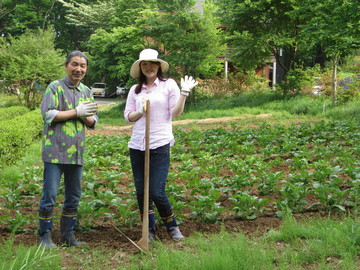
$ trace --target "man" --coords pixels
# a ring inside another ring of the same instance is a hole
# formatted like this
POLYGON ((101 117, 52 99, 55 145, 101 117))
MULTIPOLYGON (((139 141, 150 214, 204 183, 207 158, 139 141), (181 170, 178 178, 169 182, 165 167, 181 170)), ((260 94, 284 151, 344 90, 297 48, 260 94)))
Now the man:
POLYGON ((89 88, 80 82, 84 77, 86 73, 88 65, 88 59, 81 51, 73 51, 68 55, 64 64, 67 76, 49 84, 43 97, 41 105, 41 110, 44 121, 44 135, 42 147, 42 158, 44 163, 43 186, 43 192, 39 208, 40 241, 42 246, 51 247, 55 246, 51 236, 52 228, 52 213, 55 203, 60 181, 62 175, 64 175, 65 199, 60 222, 61 243, 70 246, 78 246, 84 244, 76 239, 74 235, 74 230, 76 222, 77 211, 81 194, 81 183, 85 142, 85 128, 94 128, 98 120, 97 113, 97 106, 89 88))

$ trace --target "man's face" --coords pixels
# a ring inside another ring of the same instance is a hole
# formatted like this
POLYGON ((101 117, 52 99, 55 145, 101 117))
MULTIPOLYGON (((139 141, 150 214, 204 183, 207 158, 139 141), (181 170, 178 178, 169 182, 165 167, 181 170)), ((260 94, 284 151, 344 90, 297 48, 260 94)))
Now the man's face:
POLYGON ((70 80, 73 84, 75 86, 77 86, 84 77, 86 73, 87 69, 87 63, 86 59, 79 56, 76 56, 72 57, 70 62, 69 63, 65 65, 65 69, 70 80))

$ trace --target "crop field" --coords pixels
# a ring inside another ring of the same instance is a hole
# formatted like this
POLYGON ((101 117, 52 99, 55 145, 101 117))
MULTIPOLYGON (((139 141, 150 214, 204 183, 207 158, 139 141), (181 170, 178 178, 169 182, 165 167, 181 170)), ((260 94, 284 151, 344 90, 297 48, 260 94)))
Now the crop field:
MULTIPOLYGON (((171 151, 171 165, 167 187, 167 191, 184 235, 190 236, 198 232, 215 233, 224 229, 229 232, 244 232, 249 235, 261 234, 279 226, 283 217, 290 212, 296 217, 358 215, 360 200, 360 126, 358 122, 346 121, 317 121, 284 125, 272 124, 263 121, 255 127, 246 127, 238 121, 228 121, 220 127, 192 128, 185 125, 174 128, 176 142, 171 151)), ((130 135, 126 131, 115 135, 91 134, 87 137, 87 149, 83 180, 83 193, 79 210, 77 236, 88 243, 93 248, 101 248, 113 253, 120 250, 127 254, 133 254, 138 251, 117 229, 135 241, 141 239, 141 223, 136 202, 127 145, 130 135)), ((37 243, 37 207, 41 195, 42 175, 42 163, 38 161, 21 172, 21 181, 1 186, 0 208, 1 212, 0 231, 1 238, 8 238, 11 232, 15 233, 14 242, 32 246, 37 243)), ((59 219, 63 198, 61 185, 55 212, 54 229, 54 239, 56 243, 59 236, 59 219)), ((163 226, 158 219, 159 238, 165 243, 171 244, 163 226)))

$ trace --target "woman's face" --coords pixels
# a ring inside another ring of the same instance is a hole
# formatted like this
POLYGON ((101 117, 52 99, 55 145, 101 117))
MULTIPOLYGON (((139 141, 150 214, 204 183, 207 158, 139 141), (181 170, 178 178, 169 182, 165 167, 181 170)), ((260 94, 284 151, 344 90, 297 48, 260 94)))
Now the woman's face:
POLYGON ((146 77, 148 79, 156 79, 159 67, 160 67, 160 63, 159 62, 147 61, 143 61, 140 63, 140 67, 142 72, 146 77))

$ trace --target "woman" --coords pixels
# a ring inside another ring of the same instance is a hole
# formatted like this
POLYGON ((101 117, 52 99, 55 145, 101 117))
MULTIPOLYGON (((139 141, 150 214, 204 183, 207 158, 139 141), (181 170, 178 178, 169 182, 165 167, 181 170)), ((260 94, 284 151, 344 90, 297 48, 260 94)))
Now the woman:
POLYGON ((135 184, 138 203, 141 214, 143 213, 144 183, 145 130, 146 118, 144 114, 144 110, 145 100, 150 100, 150 162, 149 185, 149 241, 156 240, 154 203, 166 228, 169 235, 173 240, 178 241, 184 238, 178 226, 169 200, 165 193, 165 188, 170 162, 170 148, 174 143, 174 137, 172 133, 172 118, 180 116, 184 109, 185 101, 190 91, 198 83, 191 77, 186 76, 181 81, 181 91, 174 80, 165 78, 163 74, 167 71, 169 66, 167 62, 160 59, 156 50, 150 49, 144 49, 140 54, 139 59, 133 63, 129 74, 134 78, 138 79, 138 84, 132 86, 129 92, 124 113, 125 120, 129 122, 134 122, 132 135, 128 145, 130 149, 130 157, 135 184))

